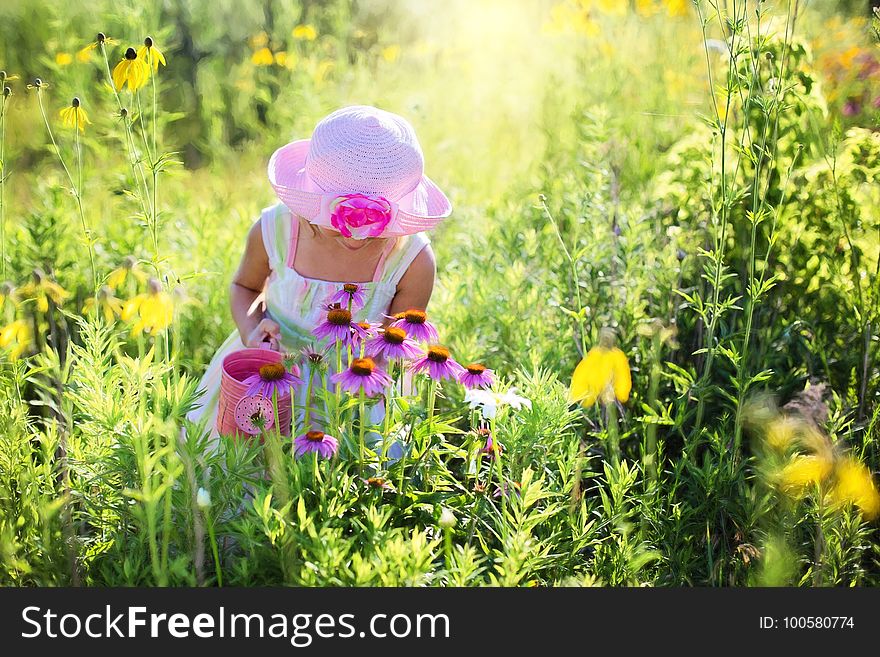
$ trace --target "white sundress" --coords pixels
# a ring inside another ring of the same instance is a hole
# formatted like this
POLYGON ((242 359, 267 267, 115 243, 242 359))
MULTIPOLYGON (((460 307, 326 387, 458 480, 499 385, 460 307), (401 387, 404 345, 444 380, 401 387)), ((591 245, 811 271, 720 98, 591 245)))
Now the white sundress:
MULTIPOLYGON (((299 222, 281 202, 263 210, 261 214, 262 235, 271 270, 263 294, 267 317, 280 324, 280 350, 290 352, 297 352, 306 347, 318 344, 311 332, 327 317, 322 302, 341 288, 344 283, 357 281, 329 281, 301 276, 293 266, 298 239, 299 222)), ((364 307, 353 311, 353 320, 358 321, 382 322, 397 291, 397 285, 418 253, 430 242, 424 231, 388 240, 371 281, 359 283, 364 287, 364 307)), ((187 419, 195 423, 207 418, 206 428, 211 430, 211 449, 216 448, 219 438, 215 426, 218 408, 222 360, 231 353, 244 348, 237 327, 217 350, 200 381, 199 388, 205 391, 197 406, 187 414, 187 419)), ((384 404, 381 400, 371 406, 370 421, 377 426, 384 418, 384 404)), ((313 384, 312 418, 321 418, 320 401, 313 392, 321 386, 317 378, 313 384)), ((301 420, 304 413, 306 390, 304 385, 298 392, 296 403, 297 415, 301 420)), ((335 372, 335 349, 328 350, 327 384, 332 387, 329 377, 335 372)), ((311 374, 307 365, 301 365, 302 377, 306 382, 311 374)))

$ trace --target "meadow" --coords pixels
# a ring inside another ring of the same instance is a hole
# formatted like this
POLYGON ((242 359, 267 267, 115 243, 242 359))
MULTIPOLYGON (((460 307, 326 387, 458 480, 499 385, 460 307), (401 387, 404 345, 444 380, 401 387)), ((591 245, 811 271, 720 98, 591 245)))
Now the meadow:
POLYGON ((776 0, 478 0, 308 0, 286 3, 193 0, 185 3, 39 2, 0 6, 0 350, 0 584, 11 586, 484 586, 872 586, 880 584, 880 337, 880 15, 864 1, 776 0), (206 450, 207 428, 186 422, 205 366, 233 328, 228 289, 251 224, 275 199, 266 177, 267 158, 284 142, 307 137, 321 116, 348 104, 372 104, 409 118, 425 150, 426 173, 450 195, 455 211, 431 236, 439 271, 427 314, 458 363, 480 362, 495 371, 494 402, 476 406, 461 385, 418 375, 415 394, 397 396, 383 434, 403 435, 408 457, 392 462, 363 448, 358 396, 323 395, 341 449, 331 458, 298 458, 291 440, 269 430, 260 440, 225 439, 217 452, 206 450))

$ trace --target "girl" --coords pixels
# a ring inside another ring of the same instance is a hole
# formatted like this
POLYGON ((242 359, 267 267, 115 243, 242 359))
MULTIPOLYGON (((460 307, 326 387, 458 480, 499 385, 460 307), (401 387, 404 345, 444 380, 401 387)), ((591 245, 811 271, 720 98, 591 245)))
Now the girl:
MULTIPOLYGON (((269 162, 269 179, 281 202, 264 210, 249 232, 245 251, 230 288, 231 310, 237 327, 214 356, 199 386, 206 393, 187 417, 195 423, 206 419, 214 449, 217 444, 216 422, 222 361, 227 355, 242 348, 264 346, 288 353, 320 347, 312 332, 327 317, 327 301, 347 284, 361 302, 352 307, 354 321, 367 321, 388 326, 388 316, 411 309, 427 309, 437 268, 426 232, 450 214, 452 205, 442 191, 423 173, 423 155, 412 126, 403 117, 369 106, 352 106, 336 110, 318 123, 310 139, 291 142, 275 152, 269 162)), ((370 420, 377 425, 385 416, 382 402, 372 405, 370 420)), ((300 386, 296 407, 304 410, 306 386, 300 386)), ((327 358, 328 376, 335 371, 335 358, 327 358)), ((302 366, 302 378, 307 381, 311 374, 307 362, 302 366)))

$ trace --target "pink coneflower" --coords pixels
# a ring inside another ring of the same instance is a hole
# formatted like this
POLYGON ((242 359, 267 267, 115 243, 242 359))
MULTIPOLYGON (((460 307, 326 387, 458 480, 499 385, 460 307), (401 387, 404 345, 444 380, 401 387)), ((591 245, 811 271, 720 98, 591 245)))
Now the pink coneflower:
POLYGON ((429 377, 434 380, 455 379, 460 376, 462 372, 467 371, 463 367, 451 358, 450 353, 447 348, 439 345, 430 345, 425 356, 415 361, 411 368, 413 372, 419 372, 426 369, 429 377))
POLYGON ((366 343, 366 354, 373 357, 379 356, 386 359, 415 359, 424 355, 422 351, 413 340, 408 339, 404 329, 396 327, 388 327, 381 333, 366 343))
POLYGON ((329 459, 337 453, 339 445, 337 439, 320 431, 309 431, 297 437, 294 441, 294 454, 296 458, 300 458, 308 453, 315 452, 321 457, 329 459))
POLYGON ((428 321, 426 312, 418 309, 411 309, 403 312, 400 318, 401 312, 394 316, 396 320, 391 326, 403 329, 411 339, 428 343, 435 342, 439 339, 436 327, 428 321))
POLYGON ((362 284, 354 283, 345 283, 342 288, 334 293, 326 299, 325 303, 329 305, 336 303, 343 307, 347 307, 351 301, 351 310, 355 310, 363 307, 365 303, 365 288, 362 284))
POLYGON ((467 388, 490 388, 494 382, 494 371, 486 368, 483 364, 477 363, 472 363, 465 366, 465 371, 459 376, 458 381, 467 388))
POLYGON ((382 369, 378 368, 372 358, 354 358, 348 369, 331 376, 331 382, 340 383, 343 389, 352 394, 358 394, 362 389, 367 396, 372 397, 382 392, 385 386, 391 385, 391 379, 382 369))
POLYGON ((328 310, 326 319, 313 330, 313 334, 319 339, 330 338, 331 341, 339 340, 346 346, 352 344, 352 334, 357 332, 361 338, 365 334, 365 330, 352 322, 352 314, 347 309, 336 307, 331 307, 328 310))
POLYGON ((282 363, 269 363, 261 366, 258 372, 243 379, 242 383, 249 386, 246 391, 246 396, 262 395, 272 400, 273 393, 277 393, 279 398, 290 392, 295 386, 302 385, 303 381, 299 376, 299 370, 296 365, 292 365, 292 371, 288 371, 282 363))
POLYGON ((381 324, 367 321, 363 321, 353 325, 351 339, 352 348, 359 348, 362 340, 367 342, 375 337, 378 333, 381 324), (360 331, 354 328, 355 326, 362 330, 360 331))
POLYGON ((304 364, 308 364, 310 369, 314 370, 327 367, 326 361, 328 350, 327 346, 322 347, 314 345, 308 345, 299 352, 304 364))
MULTIPOLYGON (((478 436, 482 436, 486 437, 486 446, 480 449, 480 453, 484 454, 490 459, 494 459, 496 455, 495 450, 495 445, 491 431, 488 429, 478 429, 476 432, 478 436)), ((497 445, 497 450, 499 454, 503 452, 504 448, 502 444, 499 441, 497 445)))

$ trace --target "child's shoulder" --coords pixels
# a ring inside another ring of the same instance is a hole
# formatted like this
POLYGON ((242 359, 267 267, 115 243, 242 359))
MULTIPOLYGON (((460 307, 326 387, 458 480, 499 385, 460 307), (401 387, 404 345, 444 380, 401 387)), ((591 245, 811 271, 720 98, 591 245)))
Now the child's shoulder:
POLYGON ((259 227, 270 263, 285 259, 284 251, 290 238, 290 229, 289 212, 283 203, 276 203, 262 209, 259 216, 254 223, 254 228, 259 227))

